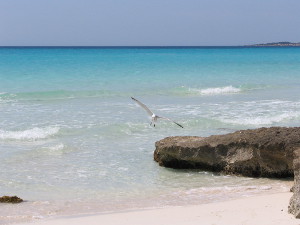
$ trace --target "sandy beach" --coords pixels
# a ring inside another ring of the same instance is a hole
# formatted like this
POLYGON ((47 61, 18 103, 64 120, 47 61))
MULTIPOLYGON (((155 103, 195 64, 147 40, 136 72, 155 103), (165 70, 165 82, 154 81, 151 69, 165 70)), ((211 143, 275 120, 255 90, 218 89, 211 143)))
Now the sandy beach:
POLYGON ((274 225, 300 225, 300 220, 295 219, 292 215, 287 213, 289 200, 293 193, 286 192, 286 193, 271 194, 215 203, 205 204, 193 206, 171 207, 155 209, 121 212, 96 215, 73 217, 67 217, 42 221, 36 221, 34 225, 65 225, 69 224, 76 225, 82 224, 97 225, 101 224, 110 225, 164 225, 168 224, 177 225, 194 225, 198 224, 205 225, 233 225, 251 225, 255 224, 274 225))

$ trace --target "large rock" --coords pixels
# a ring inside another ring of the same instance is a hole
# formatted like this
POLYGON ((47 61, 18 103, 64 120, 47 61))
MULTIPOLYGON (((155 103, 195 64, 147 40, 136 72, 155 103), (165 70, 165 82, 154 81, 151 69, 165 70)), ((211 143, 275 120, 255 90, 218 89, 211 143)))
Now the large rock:
POLYGON ((275 127, 270 128, 262 128, 251 130, 243 130, 224 135, 216 135, 204 138, 202 137, 182 136, 176 137, 168 137, 155 143, 156 149, 154 153, 154 159, 162 166, 174 168, 194 168, 213 171, 223 172, 229 174, 236 174, 255 177, 293 177, 293 151, 300 146, 300 127, 293 128, 275 127))
POLYGON ((296 148, 294 152, 294 158, 293 162, 294 168, 294 183, 293 192, 294 192, 292 197, 290 200, 289 208, 289 212, 295 215, 296 218, 300 218, 300 148, 296 148))
POLYGON ((185 137, 169 137, 156 142, 156 149, 154 153, 154 159, 162 166, 174 168, 194 168, 248 176, 279 177, 285 177, 294 176, 295 184, 293 188, 294 193, 290 201, 289 212, 295 215, 296 218, 300 218, 300 127, 292 128, 273 127, 271 128, 263 128, 251 130, 244 130, 229 134, 223 135, 217 135, 204 138, 187 136, 185 137))

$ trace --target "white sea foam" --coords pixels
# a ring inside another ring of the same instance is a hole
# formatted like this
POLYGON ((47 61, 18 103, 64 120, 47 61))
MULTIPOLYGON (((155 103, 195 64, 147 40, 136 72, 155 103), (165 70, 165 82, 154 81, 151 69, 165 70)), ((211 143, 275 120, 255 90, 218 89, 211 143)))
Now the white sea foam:
POLYGON ((60 143, 62 144, 60 144, 53 146, 49 147, 49 150, 54 151, 56 151, 63 150, 65 146, 63 145, 65 144, 60 143))
POLYGON ((44 139, 57 133, 58 133, 59 129, 59 127, 50 127, 40 128, 36 127, 31 129, 20 131, 10 131, 0 130, 0 139, 5 140, 31 140, 44 139))
POLYGON ((241 92, 241 90, 242 89, 231 86, 227 86, 223 87, 210 88, 202 89, 198 89, 190 88, 189 90, 192 92, 197 92, 201 94, 202 95, 214 95, 231 94, 241 92))
POLYGON ((68 153, 73 151, 76 148, 71 148, 68 146, 62 143, 57 144, 48 146, 44 146, 41 148, 37 148, 37 152, 40 154, 44 155, 57 156, 61 156, 68 153))
POLYGON ((270 125, 282 122, 283 121, 289 121, 299 117, 300 115, 300 113, 294 112, 287 112, 278 115, 270 116, 272 115, 249 117, 245 117, 247 116, 242 117, 227 119, 222 119, 222 122, 235 124, 248 125, 255 125, 259 126, 264 125, 270 125))
POLYGON ((4 92, 0 92, 0 104, 2 102, 4 102, 3 97, 2 99, 1 95, 7 94, 4 92))

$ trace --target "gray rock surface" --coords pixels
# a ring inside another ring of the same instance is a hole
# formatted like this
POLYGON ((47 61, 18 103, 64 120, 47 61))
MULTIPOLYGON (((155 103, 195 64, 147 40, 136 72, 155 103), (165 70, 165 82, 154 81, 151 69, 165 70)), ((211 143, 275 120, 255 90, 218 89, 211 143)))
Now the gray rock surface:
POLYGON ((296 218, 300 218, 300 127, 289 128, 276 127, 270 128, 262 128, 251 130, 243 130, 224 135, 216 135, 204 138, 202 137, 188 136, 168 137, 157 142, 154 154, 154 159, 162 166, 173 168, 195 168, 205 170, 222 172, 228 174, 233 174, 257 177, 276 177, 281 178, 294 176, 294 186, 291 190, 294 192, 289 205, 289 213, 294 214, 296 218))
POLYGON ((291 199, 290 200, 289 209, 289 213, 294 214, 296 218, 300 218, 300 148, 296 148, 294 152, 294 158, 293 162, 294 168, 294 185, 292 189, 293 193, 293 195, 291 199))
POLYGON ((262 128, 250 130, 243 130, 224 135, 215 135, 208 137, 181 136, 175 137, 168 137, 155 143, 156 148, 154 155, 154 159, 162 166, 173 168, 195 168, 204 170, 222 172, 228 174, 233 174, 256 177, 276 177, 280 178, 293 176, 293 151, 300 146, 300 127, 291 128, 279 127, 273 127, 269 128, 262 128))
POLYGON ((289 128, 277 127, 271 128, 262 128, 251 130, 243 130, 224 135, 216 135, 204 138, 191 136, 168 137, 155 143, 156 149, 154 153, 154 159, 162 166, 173 168, 195 168, 205 170, 222 172, 228 174, 233 174, 257 177, 276 177, 281 178, 294 176, 294 186, 292 189, 294 193, 290 201, 289 208, 289 212, 295 215, 296 218, 300 218, 300 127, 289 128))

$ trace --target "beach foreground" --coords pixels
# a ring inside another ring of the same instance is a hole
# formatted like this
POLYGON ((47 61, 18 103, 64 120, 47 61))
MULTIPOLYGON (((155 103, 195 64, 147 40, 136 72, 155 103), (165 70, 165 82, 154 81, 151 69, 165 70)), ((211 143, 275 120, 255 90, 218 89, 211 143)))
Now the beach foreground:
POLYGON ((141 224, 146 225, 164 225, 168 224, 177 225, 215 224, 220 225, 238 224, 249 225, 257 224, 272 225, 300 225, 300 220, 295 219, 292 215, 287 213, 289 200, 292 194, 293 193, 287 192, 246 198, 236 200, 192 206, 171 207, 155 209, 122 212, 88 216, 60 218, 52 220, 36 222, 35 225, 64 225, 69 224, 76 225, 87 224, 92 225, 96 224, 115 225, 137 225, 141 224))

